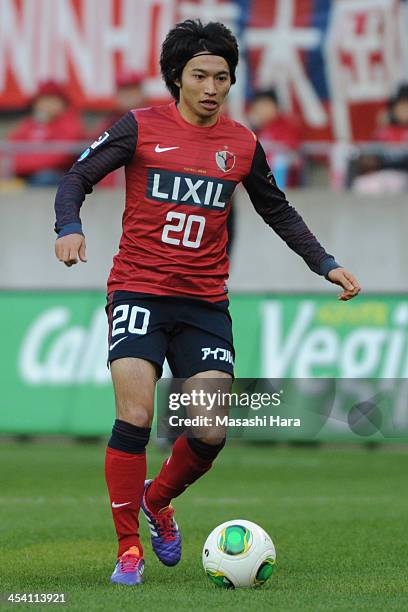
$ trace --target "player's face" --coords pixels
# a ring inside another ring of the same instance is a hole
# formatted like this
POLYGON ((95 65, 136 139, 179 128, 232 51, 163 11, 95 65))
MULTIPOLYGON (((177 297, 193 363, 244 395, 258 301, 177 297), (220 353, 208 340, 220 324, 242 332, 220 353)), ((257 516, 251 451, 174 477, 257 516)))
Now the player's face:
POLYGON ((124 112, 130 109, 139 108, 144 106, 144 95, 143 90, 141 85, 126 85, 118 88, 116 99, 116 105, 119 110, 124 112))
POLYGON ((394 115, 398 123, 401 125, 407 126, 408 124, 408 99, 403 99, 396 103, 393 110, 394 111, 394 115))
POLYGON ((59 96, 55 95, 47 95, 40 95, 35 101, 33 107, 33 114, 41 121, 46 122, 51 121, 63 113, 67 106, 67 104, 65 100, 59 96))
POLYGON ((231 79, 228 65, 225 59, 219 56, 211 55, 195 56, 185 65, 180 82, 176 82, 180 89, 179 111, 188 122, 199 125, 213 125, 216 121, 224 100, 231 86, 231 79))
POLYGON ((251 125, 255 129, 261 129, 269 123, 275 120, 279 114, 279 110, 277 104, 272 99, 265 97, 259 98, 252 103, 248 113, 251 125))

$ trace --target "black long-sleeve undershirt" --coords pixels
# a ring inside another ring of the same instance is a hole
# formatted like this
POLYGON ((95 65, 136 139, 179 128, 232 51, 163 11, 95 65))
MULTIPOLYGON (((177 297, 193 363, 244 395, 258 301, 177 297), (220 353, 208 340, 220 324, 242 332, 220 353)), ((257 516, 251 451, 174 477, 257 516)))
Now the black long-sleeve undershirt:
POLYGON ((258 140, 256 146, 250 172, 242 182, 257 212, 263 219, 286 243, 290 248, 303 258, 312 271, 318 274, 325 275, 332 269, 339 267, 332 255, 328 254, 309 229, 301 216, 288 202, 285 195, 277 186, 266 159, 265 153, 258 140))
POLYGON ((129 111, 120 119, 92 145, 83 153, 60 182, 55 201, 56 222, 55 231, 61 236, 71 233, 82 232, 80 217, 80 209, 86 195, 91 193, 94 185, 104 178, 109 173, 127 164, 131 161, 136 149, 138 132, 138 126, 133 114, 129 111))

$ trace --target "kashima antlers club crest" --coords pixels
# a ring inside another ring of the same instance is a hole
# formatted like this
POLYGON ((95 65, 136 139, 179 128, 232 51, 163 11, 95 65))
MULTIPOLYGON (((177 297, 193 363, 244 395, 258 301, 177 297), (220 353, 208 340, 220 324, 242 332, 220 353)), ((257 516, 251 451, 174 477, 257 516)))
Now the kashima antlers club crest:
POLYGON ((215 156, 217 165, 224 172, 229 172, 234 168, 235 164, 235 159, 236 159, 234 154, 226 150, 216 152, 215 156))

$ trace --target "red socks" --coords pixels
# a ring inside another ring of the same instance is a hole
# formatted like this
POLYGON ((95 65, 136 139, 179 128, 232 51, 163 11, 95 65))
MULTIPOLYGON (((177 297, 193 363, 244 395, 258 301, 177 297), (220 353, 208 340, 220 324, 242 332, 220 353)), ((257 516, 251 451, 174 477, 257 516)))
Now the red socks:
POLYGON ((146 453, 132 454, 108 447, 106 451, 105 468, 105 477, 108 488, 113 518, 118 538, 118 558, 132 546, 137 546, 143 556, 143 550, 139 537, 139 523, 138 516, 144 489, 144 481, 146 477, 146 453))
MULTIPOLYGON (((118 539, 118 558, 132 546, 137 546, 143 556, 143 549, 140 542, 138 517, 143 494, 146 475, 146 456, 145 449, 150 433, 150 428, 141 428, 121 420, 116 419, 106 452, 105 467, 105 477, 109 493, 112 513, 118 539)), ((152 512, 157 513, 163 508, 169 505, 172 499, 180 495, 188 485, 193 483, 210 469, 213 461, 224 445, 225 439, 219 445, 210 445, 194 438, 188 439, 184 433, 174 443, 171 456, 164 463, 159 474, 148 488, 147 497, 147 505, 152 512)))
POLYGON ((153 513, 157 513, 163 508, 169 505, 172 499, 180 495, 185 489, 189 485, 193 483, 210 469, 214 458, 220 449, 219 447, 215 447, 211 457, 204 458, 193 451, 185 434, 183 434, 174 443, 171 456, 164 462, 160 472, 148 488, 147 495, 147 503, 148 507, 153 513))

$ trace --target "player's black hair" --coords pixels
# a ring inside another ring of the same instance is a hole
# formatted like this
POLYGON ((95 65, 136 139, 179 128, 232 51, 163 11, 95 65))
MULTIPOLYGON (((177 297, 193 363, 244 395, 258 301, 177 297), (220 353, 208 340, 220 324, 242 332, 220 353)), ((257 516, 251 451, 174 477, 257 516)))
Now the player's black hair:
POLYGON ((200 20, 186 20, 177 24, 168 34, 162 45, 160 61, 161 70, 164 81, 173 98, 179 100, 179 88, 174 82, 180 79, 185 65, 194 55, 204 51, 224 58, 229 66, 230 76, 232 85, 236 82, 235 72, 239 57, 237 40, 229 29, 220 22, 210 22, 204 25, 200 20))
POLYGON ((394 111, 395 105, 404 100, 408 100, 408 83, 402 83, 398 88, 394 96, 389 100, 388 105, 388 109, 389 119, 390 123, 394 125, 398 125, 398 122, 395 116, 394 111))
POLYGON ((269 89, 259 89, 254 91, 250 101, 254 102, 260 99, 266 98, 272 101, 278 106, 279 106, 279 101, 278 96, 276 90, 272 88, 267 88, 269 89))

